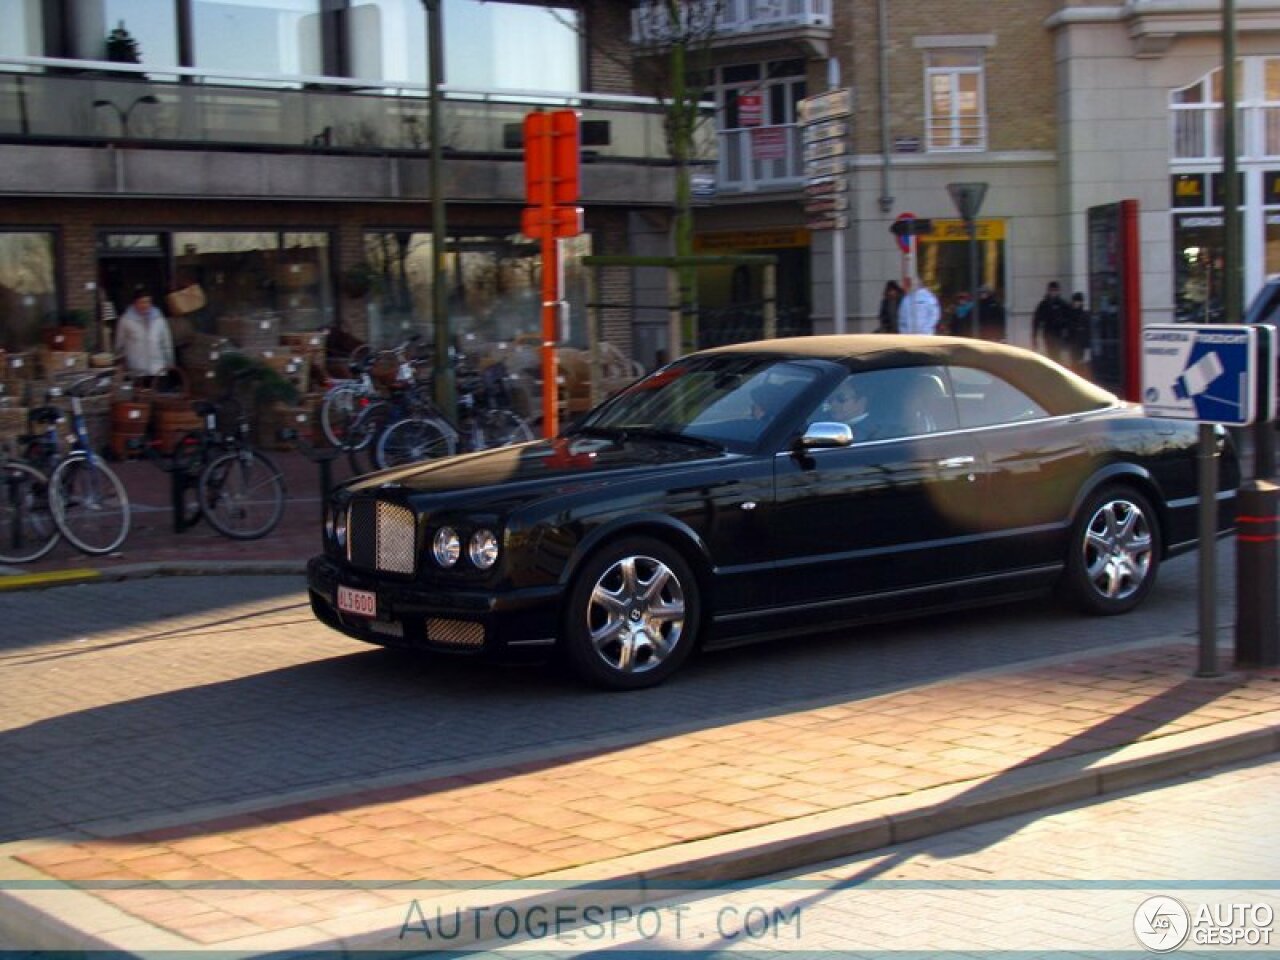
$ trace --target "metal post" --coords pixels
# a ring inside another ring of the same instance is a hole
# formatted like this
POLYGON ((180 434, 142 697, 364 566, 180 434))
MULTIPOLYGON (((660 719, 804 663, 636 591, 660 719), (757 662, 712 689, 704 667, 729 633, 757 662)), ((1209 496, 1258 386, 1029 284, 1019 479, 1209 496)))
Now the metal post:
POLYGON ((764 338, 769 339, 777 336, 776 272, 776 264, 770 263, 764 267, 764 276, 763 333, 764 338))
POLYGON ((968 238, 970 310, 969 317, 971 331, 974 337, 982 336, 978 326, 979 299, 978 295, 979 275, 977 255, 976 226, 976 221, 971 217, 965 220, 965 226, 968 238))
POLYGON ((1213 677, 1219 675, 1216 653, 1216 563, 1217 501, 1213 494, 1217 489, 1216 443, 1213 425, 1203 424, 1199 425, 1197 466, 1200 500, 1198 516, 1199 524, 1199 660, 1196 677, 1213 677))
POLYGON ((452 416, 457 407, 454 374, 451 360, 451 336, 445 275, 445 257, 447 241, 446 213, 442 177, 443 160, 440 87, 443 82, 443 56, 441 0, 423 0, 427 15, 428 49, 428 93, 430 154, 429 189, 431 196, 432 249, 432 300, 434 340, 434 359, 433 370, 435 399, 441 410, 452 416))

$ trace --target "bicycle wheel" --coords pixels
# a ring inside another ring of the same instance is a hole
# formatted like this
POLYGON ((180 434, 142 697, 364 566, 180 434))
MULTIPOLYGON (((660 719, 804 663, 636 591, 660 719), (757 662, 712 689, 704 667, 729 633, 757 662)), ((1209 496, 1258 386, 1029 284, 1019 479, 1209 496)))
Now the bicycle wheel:
POLYGON ((376 443, 392 417, 391 405, 386 400, 372 402, 362 410, 352 423, 347 434, 346 445, 349 449, 358 451, 376 447, 376 443))
POLYGON ((124 486, 115 473, 99 458, 91 458, 81 453, 64 460, 58 465, 50 479, 50 504, 54 520, 60 532, 80 551, 93 555, 107 554, 117 549, 128 535, 131 519, 129 501, 124 486))
POLYGON ((328 442, 335 446, 341 446, 347 442, 348 434, 360 411, 359 400, 359 390, 355 384, 337 386, 326 394, 321 404, 320 413, 321 428, 328 442))
POLYGON ((505 446, 534 440, 533 430, 525 420, 512 411, 503 409, 484 411, 481 420, 481 430, 486 448, 505 446))
POLYGON ((5 462, 0 468, 0 563, 23 563, 35 561, 51 551, 61 536, 50 511, 48 497, 48 481, 42 473, 29 465, 17 462, 5 462))
POLYGON ((456 452, 457 440, 456 434, 448 424, 432 418, 413 418, 394 423, 384 431, 378 442, 375 459, 378 466, 382 468, 452 455, 456 452))
POLYGON ((200 475, 199 494, 205 518, 220 533, 232 539, 251 540, 263 537, 277 525, 283 514, 285 499, 284 478, 274 464, 261 453, 248 449, 231 451, 212 461, 200 475))

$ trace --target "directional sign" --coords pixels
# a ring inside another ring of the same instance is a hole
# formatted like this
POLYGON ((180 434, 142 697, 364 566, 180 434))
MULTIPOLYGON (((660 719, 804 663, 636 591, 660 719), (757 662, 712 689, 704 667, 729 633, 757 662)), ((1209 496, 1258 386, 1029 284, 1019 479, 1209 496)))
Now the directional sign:
POLYGON ((848 137, 850 128, 848 122, 842 118, 811 123, 802 125, 802 139, 805 144, 821 140, 834 139, 844 139, 848 137))
POLYGON ((849 188, 849 181, 845 178, 826 177, 807 181, 804 187, 804 193, 807 198, 847 192, 849 188))
POLYGON ((1167 324, 1146 326, 1142 333, 1143 400, 1146 411, 1151 415, 1244 427, 1254 421, 1257 368, 1256 329, 1252 326, 1167 324))
POLYGON ((848 88, 840 88, 800 100, 797 105, 799 118, 802 123, 809 123, 852 114, 852 91, 848 88))
POLYGON ((837 176, 848 171, 849 161, 848 155, 838 155, 831 157, 819 158, 805 161, 804 172, 807 178, 814 179, 837 176))
POLYGON ((848 228, 849 220, 847 213, 826 213, 815 215, 808 219, 805 225, 810 230, 844 230, 848 228))
POLYGON ((803 149, 804 159, 808 161, 838 156, 847 154, 847 144, 844 140, 836 139, 828 139, 805 144, 803 149))

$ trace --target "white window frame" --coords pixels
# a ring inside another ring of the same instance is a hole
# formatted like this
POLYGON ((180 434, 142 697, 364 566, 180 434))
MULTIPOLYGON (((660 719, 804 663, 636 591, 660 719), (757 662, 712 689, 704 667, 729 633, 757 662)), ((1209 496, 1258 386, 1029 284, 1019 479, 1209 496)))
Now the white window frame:
POLYGON ((925 54, 925 132, 926 150, 931 153, 956 152, 981 152, 987 149, 988 123, 985 94, 985 53, 981 48, 947 49, 946 55, 970 55, 976 62, 972 65, 935 65, 933 59, 942 51, 927 50, 925 54), (934 113, 934 82, 940 78, 948 81, 949 93, 952 109, 949 115, 941 118, 934 113), (971 116, 962 111, 961 104, 964 94, 961 88, 961 77, 976 77, 976 109, 971 116))

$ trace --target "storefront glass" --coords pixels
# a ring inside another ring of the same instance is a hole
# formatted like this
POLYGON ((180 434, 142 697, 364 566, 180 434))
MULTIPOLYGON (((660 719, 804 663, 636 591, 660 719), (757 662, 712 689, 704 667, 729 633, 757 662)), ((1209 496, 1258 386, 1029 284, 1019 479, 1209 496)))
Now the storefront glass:
POLYGON ((16 232, 0 231, 0 345, 7 349, 25 350, 39 343, 41 327, 56 318, 58 299, 56 276, 55 234, 46 231, 16 232))
POLYGON ((206 332, 217 332, 219 318, 226 316, 249 316, 264 312, 277 314, 283 331, 309 331, 330 325, 333 317, 333 286, 330 269, 329 234, 321 232, 175 232, 172 236, 175 288, 198 282, 205 292, 206 306, 194 321, 206 332))
POLYGON ((1223 318, 1222 286, 1224 253, 1223 218, 1219 212, 1175 215, 1174 245, 1175 249, 1175 317, 1178 322, 1201 323, 1220 322, 1223 318))
POLYGON ((356 78, 397 83, 426 84, 426 18, 422 0, 354 0, 345 18, 351 74, 356 78))
MULTIPOLYGON (((957 294, 971 293, 970 246, 967 230, 962 220, 933 219, 933 233, 917 238, 917 271, 922 283, 936 294, 942 307, 944 318, 949 318, 954 310, 957 294)), ((975 247, 978 261, 977 282, 994 290, 999 301, 1005 305, 1005 223, 1000 220, 977 220, 976 225, 975 247)))
POLYGON ((496 0, 444 0, 442 16, 444 26, 445 78, 450 85, 476 89, 503 89, 566 92, 580 92, 582 81, 580 62, 581 39, 579 13, 567 6, 500 2, 496 0))

